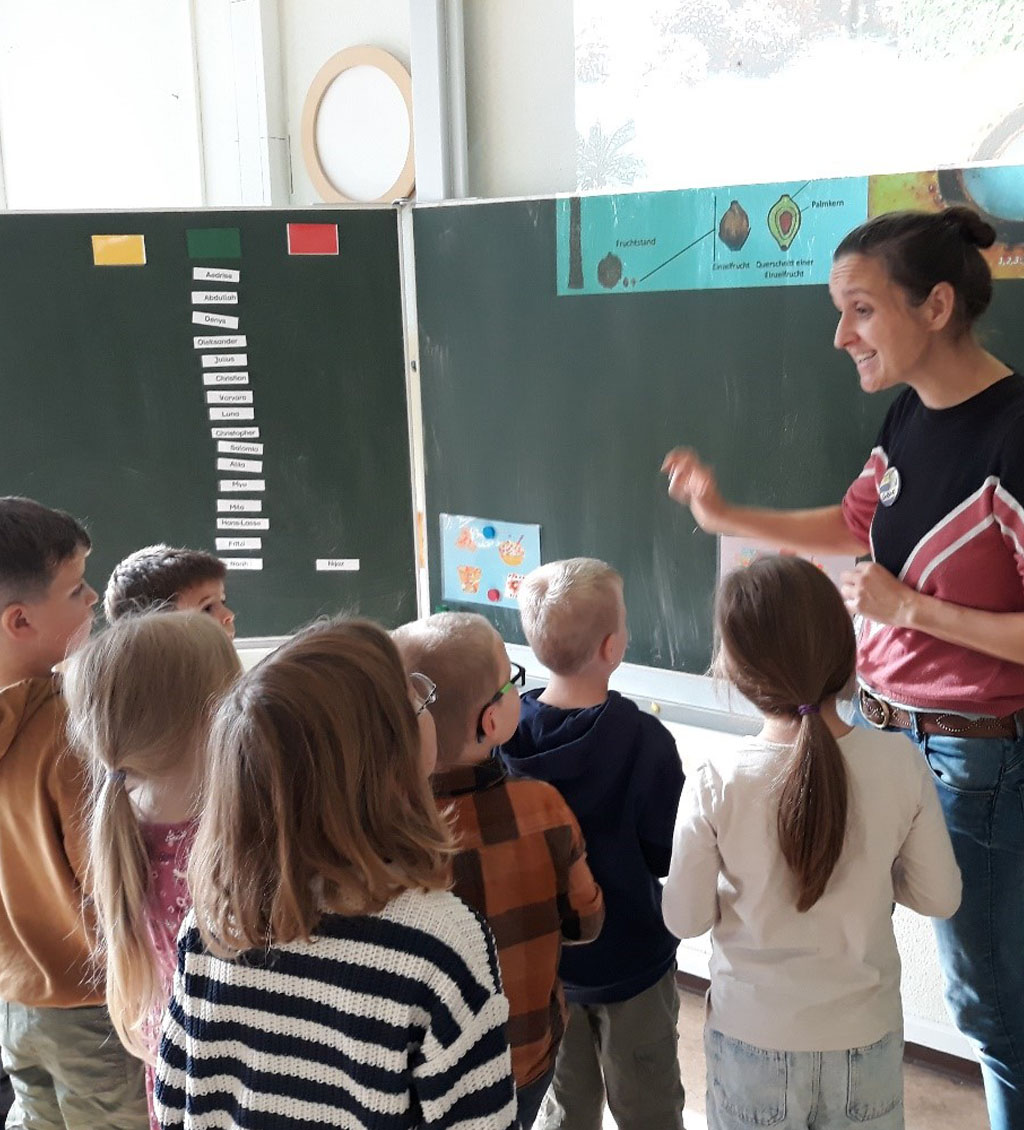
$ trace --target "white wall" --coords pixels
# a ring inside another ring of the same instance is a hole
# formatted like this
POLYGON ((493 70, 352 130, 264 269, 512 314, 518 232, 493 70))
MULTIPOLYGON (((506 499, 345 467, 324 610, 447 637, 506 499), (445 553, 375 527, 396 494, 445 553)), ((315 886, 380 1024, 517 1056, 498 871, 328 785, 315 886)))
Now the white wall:
POLYGON ((202 184, 189 0, 89 0, 1 0, 0 5, 0 137, 8 209, 196 207, 202 204, 202 184))
POLYGON ((572 0, 518 0, 508 3, 492 0, 465 0, 464 13, 470 195, 486 197, 540 195, 574 191, 576 183, 576 168, 574 24, 572 0))

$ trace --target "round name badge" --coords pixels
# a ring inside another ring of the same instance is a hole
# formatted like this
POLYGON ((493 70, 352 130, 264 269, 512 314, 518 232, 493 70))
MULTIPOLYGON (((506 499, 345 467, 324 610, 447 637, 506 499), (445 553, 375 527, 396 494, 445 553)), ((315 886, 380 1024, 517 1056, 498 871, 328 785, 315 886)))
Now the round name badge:
POLYGON ((900 492, 901 484, 900 473, 896 467, 890 466, 883 475, 879 484, 878 493, 879 500, 883 506, 890 507, 896 500, 900 492))

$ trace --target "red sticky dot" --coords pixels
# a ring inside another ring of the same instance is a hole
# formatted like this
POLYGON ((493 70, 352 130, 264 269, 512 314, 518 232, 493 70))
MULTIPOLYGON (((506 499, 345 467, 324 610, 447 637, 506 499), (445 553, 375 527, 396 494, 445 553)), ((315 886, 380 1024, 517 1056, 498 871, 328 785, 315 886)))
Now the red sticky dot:
POLYGON ((492 588, 488 590, 487 595, 488 599, 493 602, 496 602, 500 600, 500 591, 496 588, 492 588))

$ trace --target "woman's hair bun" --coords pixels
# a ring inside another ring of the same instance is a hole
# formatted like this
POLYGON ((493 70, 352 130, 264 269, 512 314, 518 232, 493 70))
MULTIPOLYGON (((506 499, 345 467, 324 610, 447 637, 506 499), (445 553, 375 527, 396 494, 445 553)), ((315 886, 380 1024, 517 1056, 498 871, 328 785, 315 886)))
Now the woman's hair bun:
POLYGON ((979 248, 985 249, 992 246, 996 238, 996 232, 993 226, 979 216, 977 212, 967 207, 960 205, 954 205, 947 208, 943 214, 944 219, 953 226, 957 227, 962 238, 967 242, 979 248))

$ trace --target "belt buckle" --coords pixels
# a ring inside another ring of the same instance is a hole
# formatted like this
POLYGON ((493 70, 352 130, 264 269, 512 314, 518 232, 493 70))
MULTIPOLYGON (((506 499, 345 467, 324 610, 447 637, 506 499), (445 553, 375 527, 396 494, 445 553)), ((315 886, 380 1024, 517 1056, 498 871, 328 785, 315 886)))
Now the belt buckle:
POLYGON ((862 709, 862 713, 869 724, 876 729, 883 730, 889 727, 891 720, 891 707, 889 703, 873 695, 862 688, 861 691, 862 702, 869 701, 881 711, 881 720, 877 722, 868 716, 867 712, 862 709))

